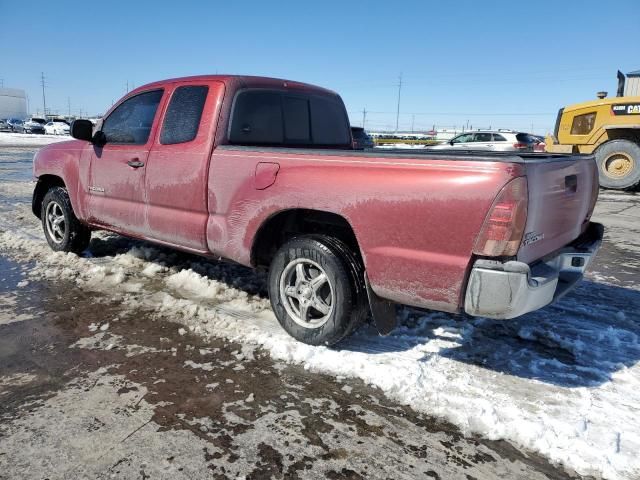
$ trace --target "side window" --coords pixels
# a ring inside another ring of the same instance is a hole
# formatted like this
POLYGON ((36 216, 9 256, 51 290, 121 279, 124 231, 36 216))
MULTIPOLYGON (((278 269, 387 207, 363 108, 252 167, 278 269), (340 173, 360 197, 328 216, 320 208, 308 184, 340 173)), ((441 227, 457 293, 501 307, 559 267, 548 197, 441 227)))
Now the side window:
POLYGON ((163 94, 163 90, 155 90, 139 94, 126 100, 115 109, 103 123, 102 130, 106 137, 107 143, 144 145, 147 142, 155 116, 159 104, 163 94))
POLYGON ((490 142, 492 141, 492 137, 491 133, 476 133, 474 137, 474 142, 490 142))
POLYGON ((208 90, 208 86, 183 86, 175 89, 165 115, 160 138, 160 143, 165 145, 183 143, 192 141, 197 135, 208 90))
POLYGON ((452 140, 452 143, 465 143, 472 142, 473 140, 473 134, 462 134, 452 140))
POLYGON ((253 144, 272 145, 282 144, 284 139, 281 99, 281 95, 276 92, 258 91, 241 92, 236 98, 229 134, 229 142, 240 144, 253 144))
POLYGON ((495 134, 494 132, 493 137, 493 141, 506 141, 506 138, 503 136, 499 134, 495 134))

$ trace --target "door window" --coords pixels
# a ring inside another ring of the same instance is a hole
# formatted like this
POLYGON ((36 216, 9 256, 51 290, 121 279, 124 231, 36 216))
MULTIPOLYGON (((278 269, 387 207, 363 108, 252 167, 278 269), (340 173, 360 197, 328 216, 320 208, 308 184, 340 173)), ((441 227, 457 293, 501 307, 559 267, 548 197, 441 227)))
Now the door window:
POLYGON ((492 141, 492 137, 491 133, 476 133, 474 137, 474 141, 477 142, 484 142, 484 143, 492 141))
POLYGON ((166 112, 160 137, 160 143, 164 145, 183 143, 192 141, 197 135, 208 90, 208 86, 183 86, 177 88, 174 92, 166 112))
POLYGON ((163 90, 155 90, 139 94, 126 100, 115 109, 103 123, 102 130, 106 137, 107 143, 116 144, 127 144, 142 145, 147 143, 157 109, 163 94, 163 90))
POLYGON ((451 143, 468 143, 473 141, 473 134, 468 133, 470 134, 463 134, 459 136, 454 138, 451 143))

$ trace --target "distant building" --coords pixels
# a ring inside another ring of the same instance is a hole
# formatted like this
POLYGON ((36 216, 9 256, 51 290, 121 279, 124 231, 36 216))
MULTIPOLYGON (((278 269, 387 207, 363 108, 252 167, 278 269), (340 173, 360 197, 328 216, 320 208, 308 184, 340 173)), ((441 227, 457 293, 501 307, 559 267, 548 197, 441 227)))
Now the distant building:
POLYGON ((626 76, 627 78, 625 92, 624 91, 625 96, 640 96, 640 70, 628 72, 626 76))
POLYGON ((27 117, 26 98, 25 91, 20 89, 6 88, 0 88, 0 118, 4 119, 7 118, 17 118, 22 120, 27 117))

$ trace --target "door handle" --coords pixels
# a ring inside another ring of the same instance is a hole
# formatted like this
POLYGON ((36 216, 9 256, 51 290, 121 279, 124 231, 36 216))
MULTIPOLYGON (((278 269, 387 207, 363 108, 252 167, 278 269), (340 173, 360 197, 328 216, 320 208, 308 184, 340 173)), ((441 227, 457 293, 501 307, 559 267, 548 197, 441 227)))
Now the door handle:
POLYGON ((133 159, 128 161, 127 164, 131 167, 136 169, 144 166, 144 162, 139 161, 139 159, 135 158, 133 159))

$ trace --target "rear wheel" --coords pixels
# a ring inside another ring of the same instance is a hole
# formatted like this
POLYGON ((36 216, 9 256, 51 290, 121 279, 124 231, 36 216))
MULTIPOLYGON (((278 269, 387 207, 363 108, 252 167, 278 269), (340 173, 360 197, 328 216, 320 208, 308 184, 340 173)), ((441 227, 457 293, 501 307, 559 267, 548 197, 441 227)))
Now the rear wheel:
POLYGON ((632 189, 636 187, 640 184, 640 146, 632 141, 626 140, 613 140, 605 143, 598 148, 595 153, 599 171, 599 181, 601 186, 605 188, 618 189, 632 189))
POLYGON ((362 323, 367 314, 364 292, 359 275, 361 268, 345 244, 333 238, 319 235, 296 237, 284 244, 274 256, 269 272, 269 291, 272 307, 281 326, 293 337, 302 342, 312 345, 333 345, 351 333, 362 323))
POLYGON ((62 187, 52 187, 45 195, 42 203, 41 212, 41 219, 46 240, 51 248, 55 251, 73 252, 78 254, 85 250, 89 245, 91 234, 90 229, 84 225, 78 220, 73 211, 68 194, 66 189, 62 187))

